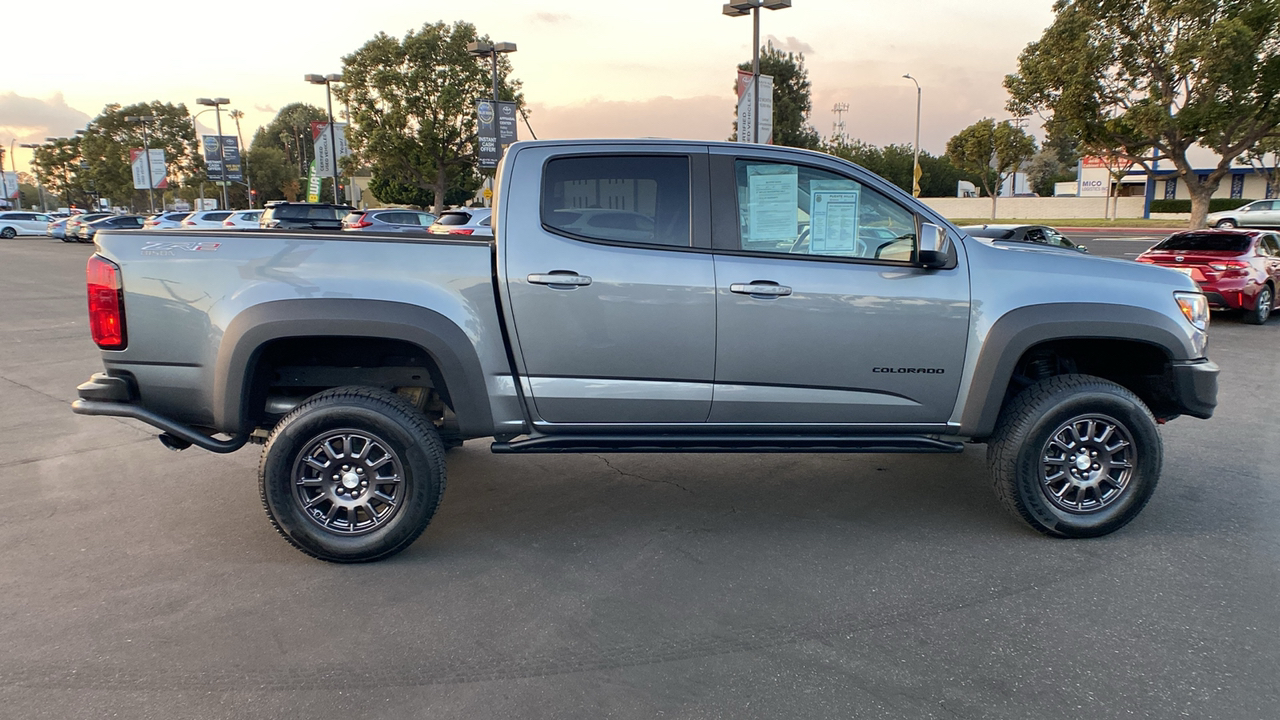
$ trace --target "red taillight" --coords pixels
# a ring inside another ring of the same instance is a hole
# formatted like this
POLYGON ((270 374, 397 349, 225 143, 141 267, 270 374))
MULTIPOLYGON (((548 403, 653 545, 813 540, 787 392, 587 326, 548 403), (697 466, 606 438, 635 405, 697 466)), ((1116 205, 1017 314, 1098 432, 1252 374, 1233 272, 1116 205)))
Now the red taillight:
POLYGON ((117 265, 98 255, 94 255, 89 259, 86 271, 88 297, 89 323, 93 340, 101 349, 118 350, 123 349, 126 344, 120 271, 117 265))
POLYGON ((464 235, 472 235, 475 229, 469 228, 453 228, 449 230, 449 234, 464 235))
POLYGON ((362 228, 369 227, 373 225, 372 221, 367 220, 367 214, 362 214, 347 226, 354 228, 362 228))

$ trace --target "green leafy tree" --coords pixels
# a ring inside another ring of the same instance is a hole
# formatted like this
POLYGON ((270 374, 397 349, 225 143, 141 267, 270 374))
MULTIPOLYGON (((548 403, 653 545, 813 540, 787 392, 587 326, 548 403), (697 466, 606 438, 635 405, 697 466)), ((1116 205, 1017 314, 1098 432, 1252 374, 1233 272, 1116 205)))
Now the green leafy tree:
MULTIPOLYGON (((409 205, 421 208, 431 208, 434 202, 434 194, 429 190, 413 185, 388 178, 375 170, 371 178, 369 190, 380 202, 398 205, 409 205)), ((462 205, 471 200, 483 182, 481 177, 468 167, 466 179, 451 178, 445 196, 445 204, 451 206, 462 205)))
MULTIPOLYGON (((424 24, 420 30, 407 33, 401 41, 381 33, 344 59, 343 84, 334 93, 353 109, 347 139, 357 162, 369 167, 373 174, 386 181, 417 187, 429 193, 433 211, 440 212, 450 194, 451 183, 466 179, 475 163, 476 133, 475 100, 492 95, 489 59, 472 57, 465 48, 469 42, 489 40, 478 35, 474 26, 463 21, 450 25, 441 22, 424 24)), ((519 81, 504 80, 499 91, 502 98, 524 105, 519 81)), ((499 57, 499 76, 508 78, 512 67, 504 54, 499 57)))
MULTIPOLYGON (((818 149, 822 144, 819 134, 808 122, 812 108, 810 83, 802 54, 778 50, 769 42, 760 52, 760 74, 773 77, 773 144, 778 145, 811 149, 818 149)), ((736 141, 738 137, 738 124, 735 118, 731 140, 736 141)), ((739 70, 750 71, 752 66, 750 61, 738 65, 739 70)), ((737 106, 735 101, 734 111, 736 118, 737 106)), ((735 82, 734 93, 738 89, 735 82)))
POLYGON ((1042 196, 1053 196, 1056 183, 1075 180, 1074 163, 1069 166, 1062 161, 1058 149, 1050 146, 1047 139, 1045 146, 1031 158, 1026 167, 1027 179, 1034 192, 1042 196))
POLYGON ((1260 0, 1056 0, 1054 21, 1038 41, 1030 43, 1020 55, 1018 72, 1004 79, 1011 96, 1008 109, 1018 114, 1047 113, 1086 148, 1113 153, 1150 171, 1152 153, 1172 163, 1192 200, 1191 228, 1203 227, 1211 198, 1235 160, 1266 137, 1274 135, 1280 122, 1280 2, 1260 0), (1220 156, 1217 165, 1202 180, 1188 159, 1187 150, 1198 143, 1220 156))
POLYGON ((298 178, 297 169, 292 163, 284 150, 266 143, 260 144, 256 143, 245 152, 245 162, 252 171, 252 178, 259 206, 265 201, 287 199, 285 191, 286 185, 292 180, 296 182, 298 178))
POLYGON ((261 127, 255 132, 251 142, 251 148, 271 147, 281 151, 294 169, 296 176, 300 177, 306 175, 309 163, 314 157, 310 125, 313 122, 327 122, 327 113, 324 109, 305 103, 291 103, 281 108, 271 122, 261 127))
POLYGON ((203 161, 191 151, 196 141, 193 122, 185 105, 155 101, 124 106, 110 103, 90 124, 82 139, 81 153, 88 165, 84 173, 97 195, 111 199, 117 204, 143 208, 147 202, 146 190, 134 190, 129 150, 144 147, 143 130, 139 123, 128 122, 125 118, 131 116, 151 116, 156 119, 147 128, 147 141, 151 149, 164 149, 170 184, 203 170, 203 161))
POLYGON ((1023 130, 1005 122, 997 123, 989 118, 984 118, 963 130, 948 141, 946 154, 953 164, 962 170, 977 176, 980 184, 992 201, 991 218, 996 217, 999 189, 1007 178, 1024 162, 1030 159, 1036 152, 1035 140, 1023 130))
POLYGON ((87 183, 82 173, 80 147, 80 136, 58 140, 42 145, 34 151, 33 164, 49 190, 59 197, 66 207, 88 207, 90 198, 87 189, 87 183))
MULTIPOLYGON (((910 194, 912 187, 911 180, 914 160, 911 145, 892 144, 881 148, 856 139, 836 138, 822 146, 822 151, 853 162, 882 177, 910 194)), ((922 197, 942 197, 955 195, 958 181, 965 180, 977 183, 977 178, 960 170, 944 157, 936 157, 923 150, 920 155, 922 197)))

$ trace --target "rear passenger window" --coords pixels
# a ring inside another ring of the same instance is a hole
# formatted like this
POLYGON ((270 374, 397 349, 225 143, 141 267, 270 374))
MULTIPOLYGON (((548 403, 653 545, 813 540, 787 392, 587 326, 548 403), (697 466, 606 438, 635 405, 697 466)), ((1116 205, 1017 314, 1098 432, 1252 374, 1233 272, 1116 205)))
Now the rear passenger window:
POLYGON ((690 246, 690 179, 689 162, 687 156, 600 156, 596 157, 574 157, 550 160, 545 169, 541 215, 543 224, 550 229, 590 239, 684 247, 690 246))
POLYGON ((738 203, 740 218, 740 248, 745 251, 906 262, 912 259, 916 241, 915 217, 912 213, 880 193, 850 178, 813 168, 788 164, 737 160, 736 165, 738 203))

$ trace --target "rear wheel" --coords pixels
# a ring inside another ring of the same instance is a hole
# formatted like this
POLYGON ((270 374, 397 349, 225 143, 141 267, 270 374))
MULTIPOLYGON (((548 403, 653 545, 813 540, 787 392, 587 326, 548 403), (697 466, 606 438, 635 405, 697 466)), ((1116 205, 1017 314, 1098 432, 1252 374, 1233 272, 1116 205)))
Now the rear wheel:
POLYGON ((260 464, 260 487, 263 503, 271 522, 286 540, 309 555, 332 562, 362 562, 386 558, 408 547, 423 532, 433 516, 445 488, 445 453, 436 429, 415 407, 399 395, 374 388, 344 387, 317 394, 280 421, 268 439, 260 464))
POLYGON ((0 238, 7 239, 12 239, 17 235, 16 230, 12 227, 6 227, 0 230, 0 238))
POLYGON ((1144 403, 1127 389, 1109 381, 1087 375, 1067 375, 1048 378, 1027 388, 1005 407, 988 446, 988 461, 996 494, 1006 509, 1040 532, 1057 537, 1096 537, 1118 530, 1139 514, 1155 490, 1161 470, 1163 450, 1156 422, 1144 403))
POLYGON ((1237 222, 1232 219, 1225 219, 1218 222, 1215 227, 1219 228, 1228 229, 1232 229, 1238 227, 1237 222))
POLYGON ((1261 325, 1266 323, 1270 316, 1274 300, 1274 293, 1271 287, 1268 285, 1259 290, 1255 298, 1255 308, 1250 311, 1246 311, 1243 317, 1244 322, 1255 325, 1261 325))

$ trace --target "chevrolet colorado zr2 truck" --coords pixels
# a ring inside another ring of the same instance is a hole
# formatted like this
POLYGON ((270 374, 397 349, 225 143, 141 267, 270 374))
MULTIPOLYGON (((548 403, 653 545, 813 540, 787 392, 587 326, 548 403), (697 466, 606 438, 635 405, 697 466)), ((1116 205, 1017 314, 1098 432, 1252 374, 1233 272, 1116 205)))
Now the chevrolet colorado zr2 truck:
POLYGON ((966 442, 985 443, 996 496, 1007 509, 1038 531, 1057 537, 1097 537, 1123 527, 1149 502, 1162 468, 1161 423, 1182 415, 1209 418, 1216 404, 1217 366, 1206 358, 1207 302, 1190 278, 1171 270, 1047 247, 999 245, 964 233, 912 197, 860 167, 821 153, 759 145, 655 140, 517 142, 502 161, 496 187, 492 238, 278 230, 100 232, 87 269, 90 325, 106 370, 79 387, 75 413, 135 418, 159 428, 165 446, 227 452, 261 442, 260 491, 269 518, 285 539, 312 557, 341 562, 377 560, 403 550, 423 532, 439 505, 446 481, 446 449, 470 438, 491 438, 495 453, 608 452, 960 452, 966 442))

